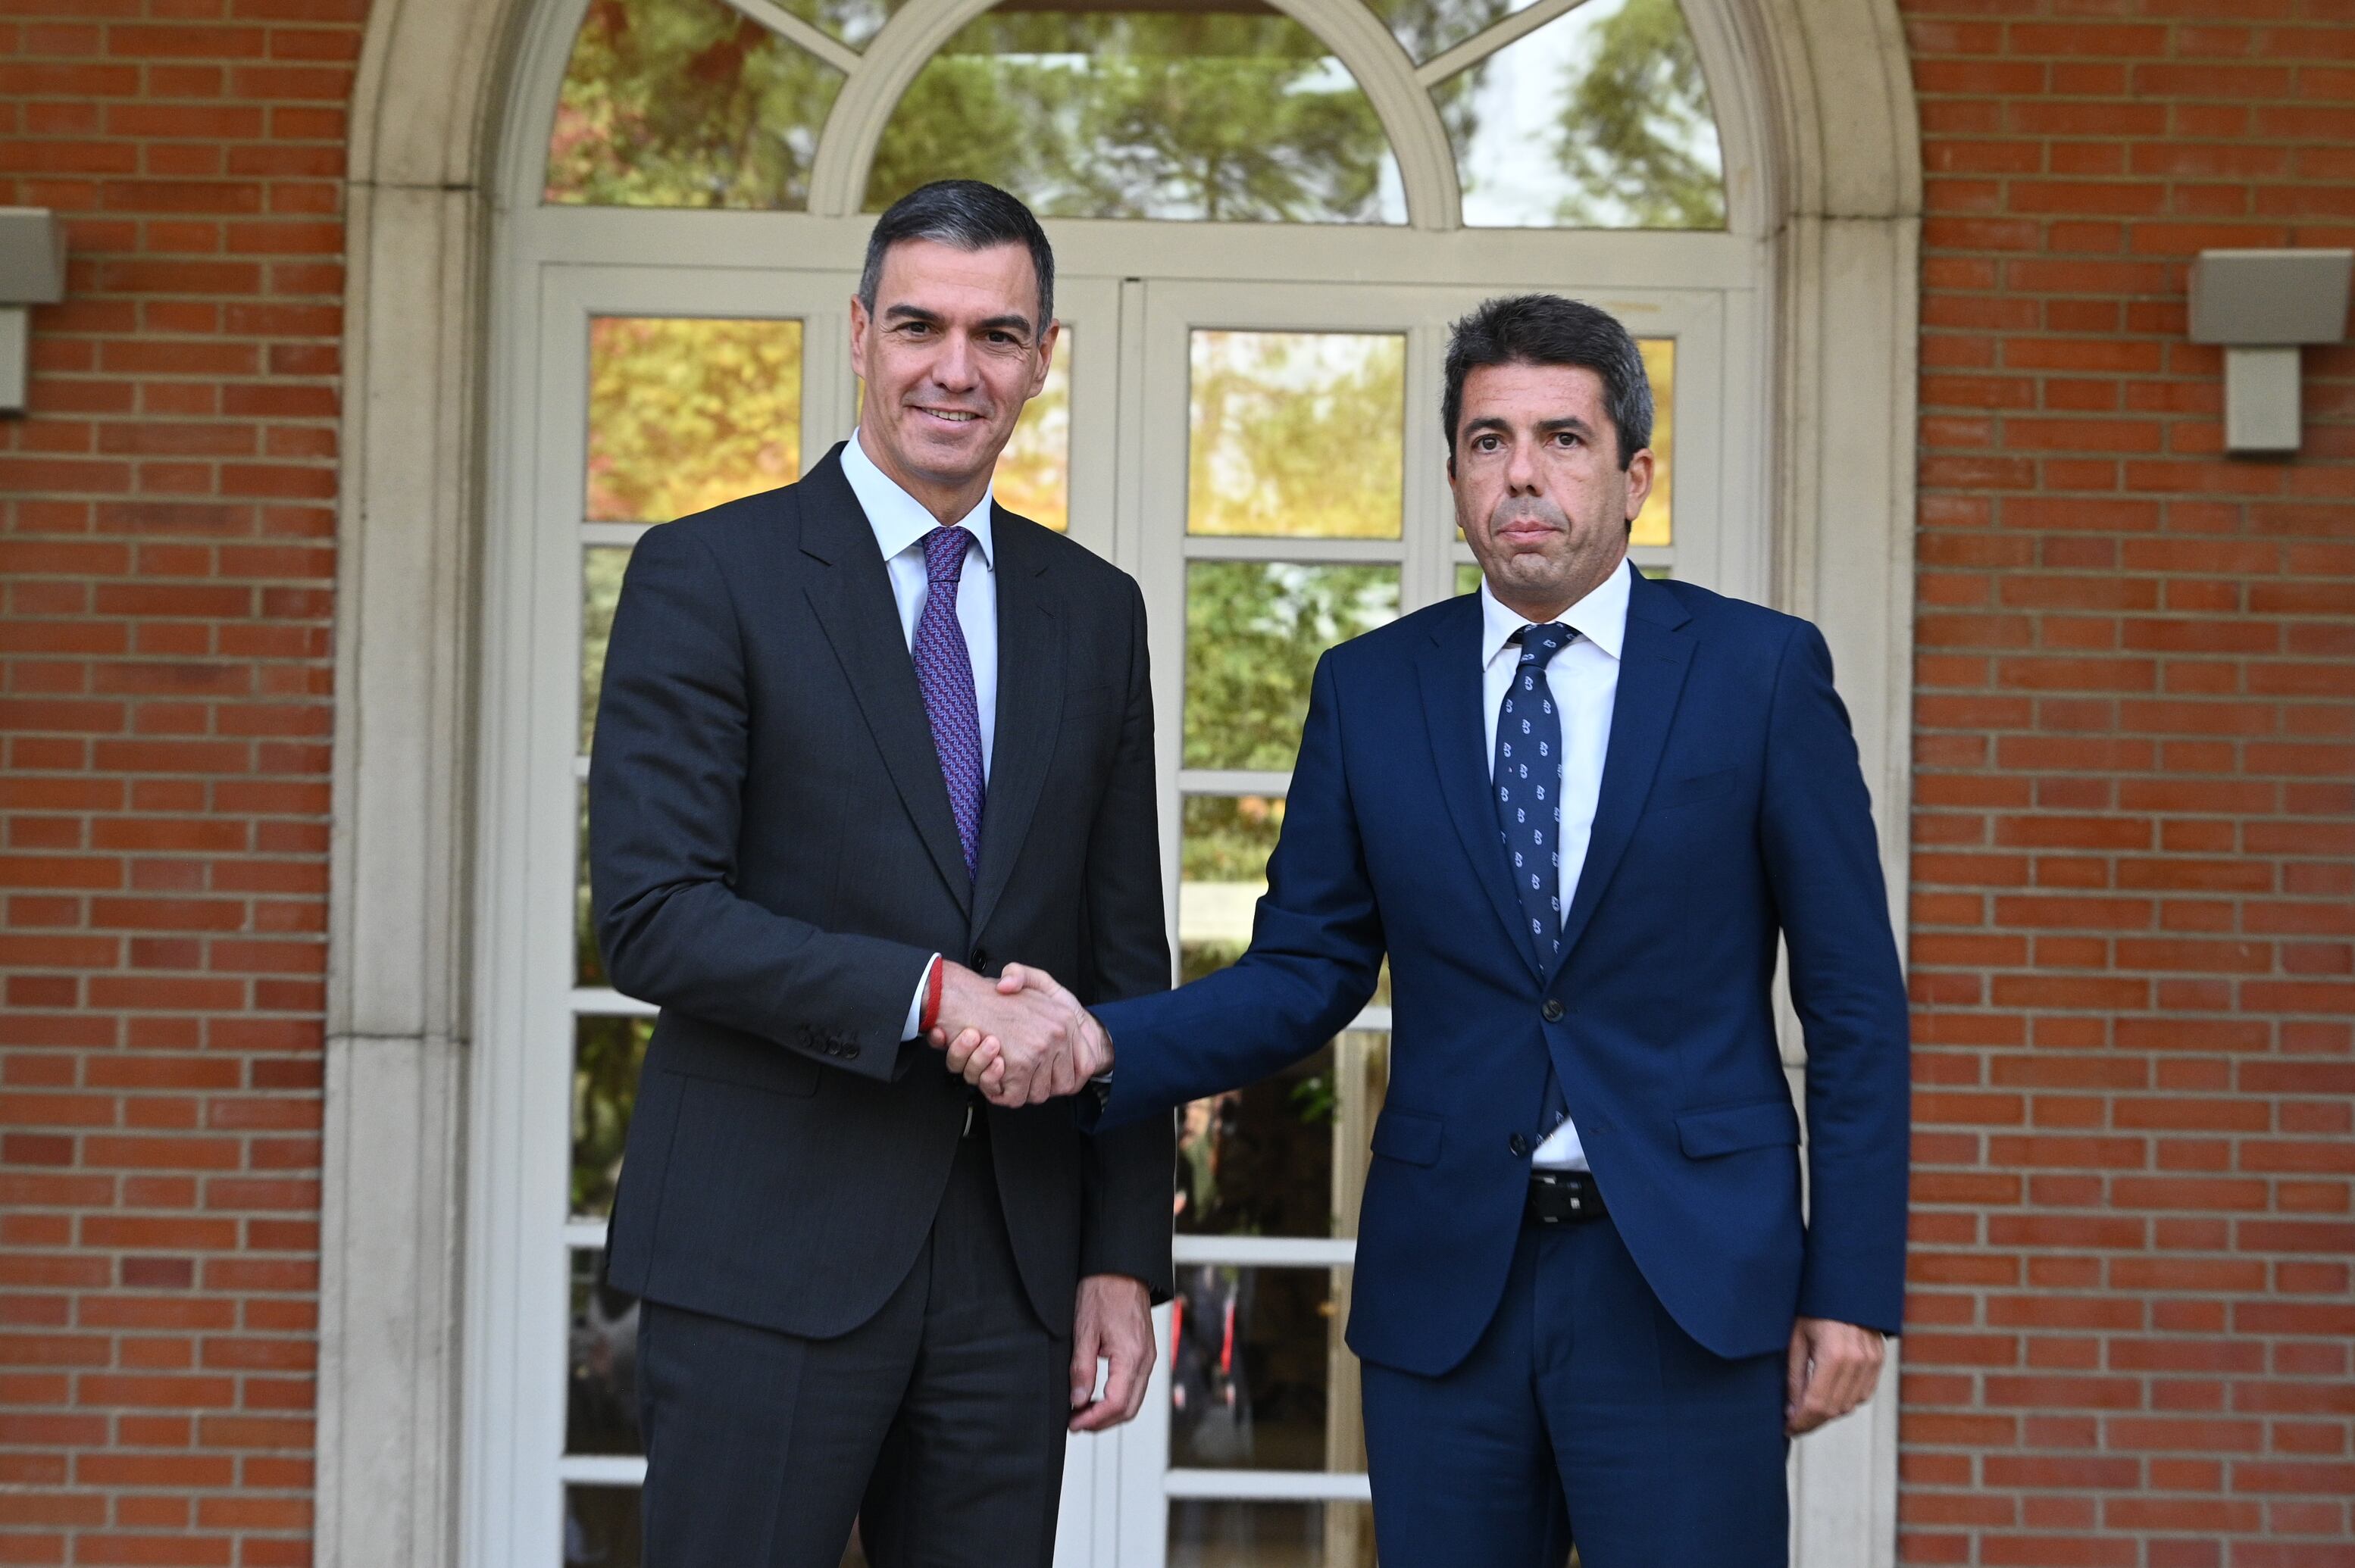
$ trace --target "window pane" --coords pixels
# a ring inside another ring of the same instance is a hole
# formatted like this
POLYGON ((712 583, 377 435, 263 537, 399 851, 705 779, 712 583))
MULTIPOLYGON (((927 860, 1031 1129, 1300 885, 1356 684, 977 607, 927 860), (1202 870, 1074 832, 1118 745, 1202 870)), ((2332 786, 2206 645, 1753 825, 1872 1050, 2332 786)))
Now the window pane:
POLYGON ((570 1209, 575 1217, 601 1218, 608 1215, 620 1173, 627 1127, 654 1020, 645 1016, 581 1016, 575 1019, 570 1209))
POLYGON ((588 792, 585 781, 579 785, 576 836, 575 927, 575 984, 583 987, 602 987, 608 983, 595 936, 591 905, 591 881, 589 856, 589 822, 588 792))
MULTIPOLYGON (((544 199, 549 203, 675 207, 798 209, 806 207, 808 175, 818 135, 843 79, 838 72, 719 0, 591 0, 574 44, 551 130, 544 199)), ((786 3, 809 20, 837 6, 786 3)), ((872 8, 861 4, 841 8, 846 16, 872 8)))
POLYGON ((1189 981, 1231 963, 1248 946, 1256 903, 1265 890, 1265 865, 1280 832, 1286 804, 1282 797, 1193 795, 1183 800, 1181 853, 1178 922, 1181 981, 1189 981))
POLYGON ((1676 0, 1591 0, 1433 89, 1456 153, 1467 226, 1722 228, 1725 219, 1721 148, 1700 60, 1676 0))
POLYGON ((1183 1498, 1170 1499, 1167 1568, 1376 1568, 1371 1506, 1359 1502, 1298 1502, 1183 1498))
POLYGON ((596 546, 583 550, 580 711, 580 747, 584 756, 591 748, 605 657, 619 594, 631 552, 628 546, 596 546))
POLYGON ((637 1454, 644 1451, 638 1426, 635 1361, 638 1313, 637 1299, 602 1282, 603 1253, 591 1249, 572 1249, 571 1263, 566 1453, 585 1455, 637 1454))
POLYGON ((639 1489, 635 1487, 567 1485, 564 1489, 562 1562, 565 1568, 640 1568, 642 1545, 639 1489))
POLYGON ((1248 562, 1193 562, 1188 567, 1184 760, 1188 767, 1289 770, 1295 759, 1316 659, 1326 648, 1395 619, 1399 607, 1399 570, 1395 567, 1248 562))
POLYGON ((585 516, 592 522, 666 522, 739 497, 793 482, 799 475, 804 333, 798 320, 599 317, 591 321, 585 516))
POLYGON ((1367 0, 1369 8, 1383 19, 1412 58, 1421 63, 1471 37, 1496 22, 1526 8, 1534 0, 1367 0))
POLYGON ((1404 425, 1404 338, 1401 335, 1199 330, 1190 334, 1188 532, 1194 535, 1395 538, 1401 537, 1404 425))
POLYGON ((1629 543, 1638 546, 1665 546, 1673 544, 1672 512, 1676 341, 1671 338, 1645 338, 1638 344, 1654 397, 1655 415, 1652 446, 1656 460, 1653 489, 1634 524, 1629 543))
POLYGON ((1354 1360, 1342 1342, 1344 1302, 1337 1288, 1349 1269, 1188 1265, 1178 1266, 1171 1338, 1169 1459, 1172 1467, 1362 1472, 1367 1463, 1356 1406, 1354 1360), (1350 1411, 1335 1420, 1336 1372, 1347 1364, 1350 1411))
POLYGON ((1369 1152, 1371 1127, 1386 1092, 1389 1041, 1385 1030, 1345 1031, 1314 1055, 1252 1086, 1197 1100, 1183 1108, 1179 1123, 1176 1230, 1185 1234, 1353 1236, 1369 1152))
POLYGON ((1061 331, 1044 387, 1025 408, 996 465, 994 477, 996 501, 1007 509, 1060 532, 1068 532, 1071 429, 1071 368, 1075 347, 1073 329, 1067 324, 1061 331))
POLYGON ((958 175, 986 180, 1019 195, 1040 217, 1312 222, 1404 222, 1402 185, 1380 125, 1363 92, 1322 42, 1297 22, 1258 7, 1150 10, 1118 0, 1060 0, 1056 5, 993 12, 965 26, 922 70, 893 113, 872 164, 865 206, 874 212, 928 180, 958 175))

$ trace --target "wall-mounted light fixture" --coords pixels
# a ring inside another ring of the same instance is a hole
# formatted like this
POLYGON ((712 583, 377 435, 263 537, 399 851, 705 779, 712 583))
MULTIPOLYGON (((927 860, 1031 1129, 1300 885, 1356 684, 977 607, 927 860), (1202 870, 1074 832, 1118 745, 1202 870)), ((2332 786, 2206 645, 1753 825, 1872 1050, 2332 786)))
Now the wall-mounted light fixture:
POLYGON ((2301 442, 2300 344, 2340 342, 2346 329, 2355 249, 2214 249, 2202 251, 2191 270, 2190 323, 2191 341, 2225 345, 2226 450, 2234 455, 2295 454, 2301 442))
POLYGON ((26 406, 30 304, 57 302, 64 297, 66 270, 64 230, 48 208, 0 207, 0 414, 22 414, 26 406))

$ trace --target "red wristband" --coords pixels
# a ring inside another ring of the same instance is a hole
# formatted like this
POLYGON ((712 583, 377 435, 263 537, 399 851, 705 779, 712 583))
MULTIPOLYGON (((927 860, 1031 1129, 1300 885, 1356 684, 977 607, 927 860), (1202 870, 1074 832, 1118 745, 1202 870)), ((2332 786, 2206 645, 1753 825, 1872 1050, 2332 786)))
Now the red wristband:
POLYGON ((936 1025, 942 1000, 945 959, 937 955, 932 959, 926 982, 924 1001, 920 1015, 919 1034, 928 1034, 936 1025))

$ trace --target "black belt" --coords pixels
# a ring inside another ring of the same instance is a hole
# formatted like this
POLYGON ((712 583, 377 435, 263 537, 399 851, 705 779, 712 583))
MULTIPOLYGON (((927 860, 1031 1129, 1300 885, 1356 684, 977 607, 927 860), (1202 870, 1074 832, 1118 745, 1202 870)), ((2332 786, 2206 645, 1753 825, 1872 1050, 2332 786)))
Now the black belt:
POLYGON ((1608 1213, 1599 1187, 1589 1171, 1538 1169, 1531 1171, 1524 1216, 1524 1224, 1545 1226, 1588 1222, 1604 1217, 1608 1213))

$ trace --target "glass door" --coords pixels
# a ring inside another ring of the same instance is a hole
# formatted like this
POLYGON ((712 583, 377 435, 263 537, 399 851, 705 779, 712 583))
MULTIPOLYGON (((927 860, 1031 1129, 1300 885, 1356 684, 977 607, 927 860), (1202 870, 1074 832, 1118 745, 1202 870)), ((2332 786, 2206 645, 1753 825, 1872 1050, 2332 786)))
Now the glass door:
MULTIPOLYGON (((598 1284, 607 1214, 653 1011, 607 984, 588 925, 584 784, 607 631, 629 554, 646 531, 687 513, 793 481, 853 427, 858 389, 847 349, 850 270, 660 267, 576 260, 534 267, 514 394, 534 412, 505 481, 518 529, 494 538, 506 637, 531 649, 528 674, 495 691, 485 726, 519 766, 500 772, 508 832, 485 845, 486 1014, 476 1312, 487 1326, 474 1397, 495 1411, 481 1474, 515 1505, 488 1512, 492 1561, 634 1564, 643 1457, 634 1421, 634 1305, 598 1284)), ((999 465, 1000 498, 1119 562, 1143 583, 1153 623, 1166 880, 1181 980, 1211 972, 1241 952, 1283 811, 1311 669, 1324 648, 1473 585, 1468 553, 1454 530, 1436 412, 1446 326, 1489 289, 1141 281, 1104 268, 1061 280, 1059 367, 999 465)), ((1356 1363, 1342 1342, 1369 1137, 1388 1079, 1388 981, 1363 1015, 1308 1059, 1273 1078, 1184 1107, 1173 1198, 1180 1291, 1157 1315, 1161 1350, 1145 1415, 1124 1430, 1072 1444, 1058 1562, 1064 1568, 1360 1568, 1374 1561, 1356 1363)), ((1718 561, 1721 295, 1700 290, 1599 301, 1638 324, 1660 388, 1660 449, 1670 477, 1636 528, 1640 565, 1710 581, 1718 561)))

